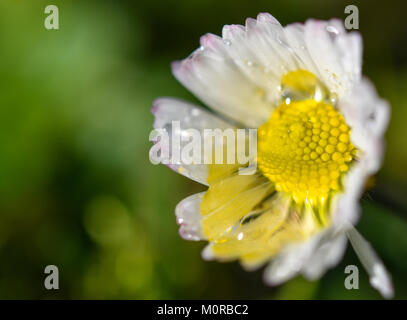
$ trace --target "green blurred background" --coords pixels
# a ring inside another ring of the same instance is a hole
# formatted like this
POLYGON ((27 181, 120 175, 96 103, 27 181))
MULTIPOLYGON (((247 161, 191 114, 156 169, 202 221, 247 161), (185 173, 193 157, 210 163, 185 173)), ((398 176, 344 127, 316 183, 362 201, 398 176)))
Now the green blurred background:
POLYGON ((363 216, 357 227, 372 243, 393 276, 397 298, 407 298, 407 25, 402 1, 334 1, 274 0, 252 1, 242 0, 220 1, 196 0, 114 1, 0 0, 0 298, 29 298, 52 299, 69 298, 154 299, 235 298, 284 299, 380 299, 379 295, 369 284, 367 276, 354 253, 349 247, 342 262, 318 282, 308 282, 300 276, 275 289, 262 283, 262 272, 244 272, 237 263, 203 262, 199 254, 205 243, 187 242, 179 237, 173 209, 181 199, 205 188, 163 167, 150 164, 148 154, 151 144, 148 139, 153 119, 149 109, 153 99, 160 96, 173 96, 196 101, 171 75, 169 62, 185 57, 198 46, 199 36, 207 32, 220 34, 223 24, 240 23, 264 10, 271 13, 284 24, 313 18, 328 19, 332 17, 345 18, 344 9, 349 3, 359 6, 361 32, 364 38, 364 72, 374 81, 380 94, 392 103, 392 117, 387 136, 387 151, 383 168, 375 179, 377 185, 363 197, 363 216), (360 290, 347 291, 344 287, 344 267, 350 263, 360 267, 360 290), (50 264, 58 265, 60 275, 60 290, 49 291, 44 288, 44 267, 50 264), (60 14, 60 31, 45 30, 44 7, 56 3, 60 14))

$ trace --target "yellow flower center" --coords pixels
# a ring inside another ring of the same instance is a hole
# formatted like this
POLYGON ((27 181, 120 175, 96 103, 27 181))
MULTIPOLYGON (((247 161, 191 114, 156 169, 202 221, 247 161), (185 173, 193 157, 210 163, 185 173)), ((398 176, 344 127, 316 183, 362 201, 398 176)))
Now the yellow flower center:
POLYGON ((321 87, 319 89, 316 77, 311 73, 301 70, 285 75, 282 80, 283 89, 288 95, 284 100, 274 111, 270 119, 258 128, 258 166, 265 176, 275 184, 276 190, 288 193, 298 202, 318 200, 326 198, 330 192, 340 190, 340 177, 349 170, 349 165, 353 158, 355 148, 350 141, 350 130, 341 114, 329 103, 323 99, 325 90, 321 87), (317 102, 316 97, 317 95, 321 100, 317 102))

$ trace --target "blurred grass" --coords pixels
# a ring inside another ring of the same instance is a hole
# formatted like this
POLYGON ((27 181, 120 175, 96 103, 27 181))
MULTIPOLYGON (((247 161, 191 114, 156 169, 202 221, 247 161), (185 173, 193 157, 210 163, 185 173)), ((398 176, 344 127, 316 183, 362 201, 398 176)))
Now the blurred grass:
MULTIPOLYGON (((198 44, 199 36, 207 32, 221 33, 222 24, 243 23, 247 16, 254 16, 261 11, 269 11, 284 23, 316 18, 344 17, 343 11, 346 1, 242 1, 180 1, 169 3, 165 1, 53 1, 60 9, 60 31, 48 31, 43 27, 44 9, 48 1, 4 1, 0 2, 0 85, 0 298, 134 298, 138 299, 175 298, 358 299, 380 297, 371 287, 361 267, 360 291, 346 291, 343 285, 345 265, 360 265, 352 250, 348 250, 344 260, 321 280, 313 283, 298 277, 277 289, 263 286, 261 272, 245 273, 237 263, 222 264, 201 261, 200 252, 204 244, 183 241, 179 236, 173 212, 176 204, 183 198, 205 188, 176 174, 163 166, 152 166, 148 160, 149 136, 153 119, 150 110, 152 99, 161 96, 174 96, 197 101, 170 75, 170 61, 186 57, 198 44), (50 292, 43 288, 44 267, 53 263, 60 268, 60 290, 50 292)), ((363 216, 359 226, 362 233, 372 242, 393 275, 397 298, 407 298, 406 213, 407 169, 406 126, 407 76, 405 46, 407 30, 401 15, 400 3, 373 1, 369 4, 355 2, 361 12, 361 29, 365 43, 365 72, 376 83, 379 93, 391 102, 393 115, 387 136, 388 146, 384 166, 377 178, 377 185, 363 200, 363 216)))

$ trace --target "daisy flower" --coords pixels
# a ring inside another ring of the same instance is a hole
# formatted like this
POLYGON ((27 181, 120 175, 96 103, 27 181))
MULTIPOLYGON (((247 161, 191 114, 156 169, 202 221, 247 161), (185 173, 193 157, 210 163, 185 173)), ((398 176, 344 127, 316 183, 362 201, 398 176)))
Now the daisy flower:
POLYGON ((349 239, 370 277, 371 284, 385 297, 393 297, 393 289, 390 276, 370 245, 353 227, 360 217, 359 201, 365 188, 366 180, 380 168, 383 150, 383 135, 388 123, 389 109, 388 103, 377 96, 374 86, 361 75, 362 53, 362 39, 358 32, 346 32, 340 20, 321 21, 308 19, 304 24, 296 23, 283 27, 271 14, 262 13, 255 19, 247 18, 245 25, 225 25, 221 37, 209 33, 200 38, 200 47, 187 58, 172 64, 173 74, 179 81, 211 109, 213 114, 196 105, 173 98, 160 98, 154 101, 152 111, 155 117, 154 128, 163 128, 172 134, 172 138, 181 136, 190 128, 200 130, 219 128, 257 128, 257 171, 251 175, 239 175, 240 164, 197 164, 169 163, 170 168, 208 187, 207 191, 190 196, 180 202, 175 210, 181 236, 189 240, 207 240, 208 244, 203 251, 202 258, 223 261, 239 260, 244 269, 251 270, 267 265, 264 272, 265 283, 277 285, 300 273, 311 280, 321 277, 327 269, 337 264, 342 257, 349 239), (171 123, 176 120, 180 122, 180 129, 171 133, 171 123))

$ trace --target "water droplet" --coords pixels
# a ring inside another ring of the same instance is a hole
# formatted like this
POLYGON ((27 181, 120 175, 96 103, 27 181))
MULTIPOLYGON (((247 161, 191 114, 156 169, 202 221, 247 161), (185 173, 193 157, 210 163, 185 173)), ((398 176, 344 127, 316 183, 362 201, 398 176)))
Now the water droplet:
POLYGON ((249 60, 246 62, 247 66, 252 67, 253 66, 253 62, 249 60))
POLYGON ((329 91, 323 83, 316 77, 311 73, 307 71, 296 71, 288 73, 284 76, 284 80, 280 88, 278 89, 282 96, 283 100, 288 104, 293 101, 298 101, 308 99, 313 99, 317 101, 327 101, 329 98, 329 91), (287 100, 288 97, 291 100, 287 100))
POLYGON ((332 34, 338 35, 339 33, 339 32, 336 27, 330 25, 326 27, 326 30, 330 33, 334 33, 332 34))
POLYGON ((334 105, 337 103, 338 99, 338 97, 336 93, 331 93, 330 100, 331 104, 334 105))
POLYGON ((225 45, 230 46, 232 43, 230 40, 226 39, 223 40, 225 41, 223 41, 225 45))

